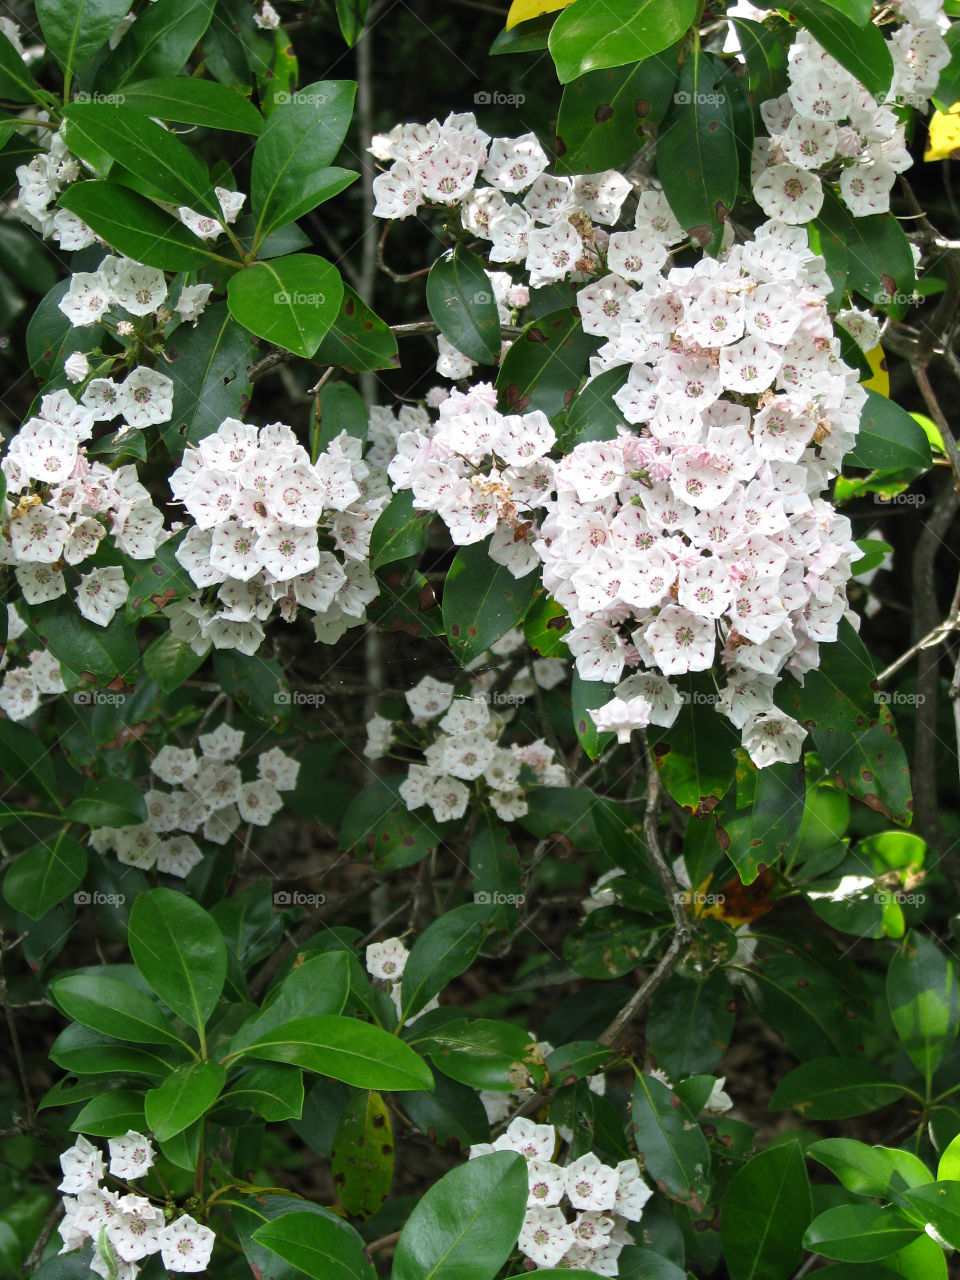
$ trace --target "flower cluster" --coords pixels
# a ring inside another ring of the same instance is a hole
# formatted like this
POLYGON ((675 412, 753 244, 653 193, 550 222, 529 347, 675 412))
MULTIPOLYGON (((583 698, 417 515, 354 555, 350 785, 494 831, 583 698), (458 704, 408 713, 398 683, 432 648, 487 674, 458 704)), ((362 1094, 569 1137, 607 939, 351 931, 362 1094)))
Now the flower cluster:
POLYGON ((226 419, 216 431, 185 451, 181 465, 170 478, 171 491, 193 520, 175 554, 198 588, 217 587, 215 601, 192 597, 169 608, 173 633, 203 654, 212 646, 255 653, 264 638, 264 623, 276 608, 285 622, 294 620, 302 607, 313 613, 317 639, 332 644, 349 628, 364 622, 366 607, 379 593, 367 563, 370 533, 390 495, 384 474, 361 460, 362 442, 342 431, 313 463, 290 427, 278 422, 259 429, 235 419, 226 419))
MULTIPOLYGON (((402 1015, 402 979, 406 964, 409 957, 409 952, 400 938, 395 937, 367 945, 365 953, 365 964, 367 972, 371 977, 384 983, 387 992, 394 1005, 398 1018, 402 1015)), ((415 1014, 405 1019, 410 1024, 425 1013, 439 1007, 439 1000, 435 996, 415 1014)))
POLYGON ((12 606, 7 606, 7 642, 0 657, 0 670, 4 671, 0 685, 0 710, 11 720, 17 721, 28 718, 38 709, 41 696, 63 693, 66 689, 60 663, 45 649, 37 648, 25 653, 27 664, 12 668, 8 666, 11 654, 11 647, 26 631, 25 624, 12 606))
MULTIPOLYGON (((40 145, 44 147, 28 164, 17 166, 16 173, 19 189, 14 208, 18 218, 46 239, 54 239, 64 251, 78 251, 94 243, 96 238, 93 232, 78 216, 67 210, 51 208, 62 190, 81 176, 80 164, 67 148, 62 131, 42 127, 38 130, 40 145)), ((41 111, 38 118, 44 122, 48 119, 47 113, 41 111)))
POLYGON ((939 23, 945 23, 941 0, 901 0, 891 7, 903 21, 890 29, 887 45, 894 64, 894 78, 885 101, 872 97, 854 76, 829 55, 807 30, 801 30, 790 48, 787 93, 761 104, 761 114, 769 136, 755 141, 752 182, 755 198, 766 215, 793 224, 804 224, 819 215, 824 199, 823 181, 837 184, 838 195, 854 218, 887 212, 895 177, 913 164, 905 140, 905 127, 896 110, 908 105, 923 110, 951 56, 939 23))
MULTIPOLYGON (((1 465, 9 495, 20 495, 4 504, 5 539, 0 544, 0 563, 13 564, 25 602, 34 606, 66 594, 63 566, 77 567, 94 555, 108 532, 114 548, 133 559, 151 558, 164 535, 162 515, 153 505, 132 464, 113 469, 103 463, 90 460, 83 445, 90 437, 100 410, 75 400, 65 389, 41 397, 39 414, 29 419, 11 441, 1 465)), ((94 568, 82 577, 74 593, 82 616, 104 627, 127 599, 127 585, 119 565, 94 568)))
POLYGON ((616 1167, 604 1165, 594 1153, 588 1153, 564 1166, 552 1162, 558 1141, 554 1125, 538 1124, 522 1117, 515 1119, 493 1144, 478 1144, 470 1147, 470 1159, 495 1151, 507 1150, 521 1153, 527 1162, 529 1189, 526 1215, 518 1238, 521 1251, 539 1267, 580 1269, 606 1276, 618 1276, 618 1257, 624 1246, 636 1243, 627 1229, 627 1222, 640 1222, 644 1206, 653 1193, 643 1178, 636 1158, 620 1161, 616 1167))
POLYGON ((549 159, 533 132, 517 138, 491 138, 479 128, 472 113, 448 116, 442 125, 436 120, 420 124, 397 125, 390 133, 376 136, 369 150, 381 161, 392 161, 387 171, 374 179, 375 216, 394 220, 408 217, 425 204, 458 208, 462 226, 471 234, 490 241, 490 263, 525 265, 531 289, 590 266, 597 234, 594 224, 605 226, 615 223, 632 186, 622 174, 612 171, 570 178, 545 174, 549 159))
POLYGON ((200 756, 192 749, 165 744, 153 759, 149 768, 156 778, 173 789, 166 791, 153 787, 144 794, 148 817, 144 823, 124 827, 93 829, 90 844, 100 852, 114 852, 120 863, 184 877, 204 858, 202 849, 192 837, 199 831, 207 842, 225 845, 243 823, 266 827, 284 804, 280 793, 296 787, 300 763, 274 747, 257 756, 257 777, 246 781, 237 762, 243 747, 244 733, 222 723, 215 731, 199 736, 200 756))
MULTIPOLYGON (((515 322, 517 311, 529 303, 529 289, 524 285, 515 283, 508 273, 500 271, 486 271, 490 285, 490 296, 496 304, 500 323, 505 324, 515 322)), ((447 338, 440 333, 437 337, 439 354, 435 370, 441 375, 453 381, 469 377, 477 364, 457 349, 447 338)), ((501 350, 501 359, 510 345, 510 340, 504 339, 501 350)))
MULTIPOLYGON (((77 272, 71 276, 68 289, 57 305, 74 327, 82 328, 100 323, 104 316, 118 308, 137 318, 153 315, 162 320, 169 319, 165 306, 168 295, 168 286, 163 270, 141 264, 129 258, 106 255, 95 272, 77 272)), ((93 398, 100 407, 108 408, 118 403, 115 412, 104 416, 110 418, 122 412, 131 426, 144 426, 168 420, 171 413, 170 397, 173 385, 170 379, 155 373, 155 382, 145 384, 155 392, 152 398, 134 386, 116 402, 105 379, 97 380, 93 398), (128 415, 137 413, 141 420, 137 422, 128 415)), ((206 305, 213 290, 210 284, 182 285, 173 309, 183 321, 196 321, 206 305)), ((117 324, 117 333, 122 337, 134 333, 131 321, 121 319, 117 324)))
POLYGON ((528 785, 565 786, 566 776, 551 747, 539 740, 524 746, 499 744, 506 720, 490 704, 490 693, 483 691, 468 697, 455 697, 455 686, 426 675, 404 695, 413 719, 410 723, 374 716, 367 724, 368 741, 363 754, 370 759, 384 758, 394 746, 420 751, 424 763, 410 763, 406 779, 399 786, 399 794, 410 811, 427 804, 438 822, 462 819, 473 794, 485 799, 504 822, 521 817, 529 811, 525 792, 528 785))
POLYGON ((64 1178, 57 1189, 64 1193, 64 1215, 58 1229, 63 1242, 60 1254, 69 1253, 93 1240, 91 1271, 107 1280, 134 1280, 140 1270, 139 1263, 158 1253, 165 1269, 172 1272, 204 1272, 209 1262, 216 1234, 186 1213, 168 1221, 163 1209, 147 1196, 133 1191, 123 1194, 100 1184, 107 1175, 127 1184, 145 1176, 154 1164, 154 1150, 149 1137, 129 1130, 126 1136, 108 1139, 109 1165, 106 1169, 101 1150, 82 1135, 75 1145, 61 1155, 60 1163, 64 1178))

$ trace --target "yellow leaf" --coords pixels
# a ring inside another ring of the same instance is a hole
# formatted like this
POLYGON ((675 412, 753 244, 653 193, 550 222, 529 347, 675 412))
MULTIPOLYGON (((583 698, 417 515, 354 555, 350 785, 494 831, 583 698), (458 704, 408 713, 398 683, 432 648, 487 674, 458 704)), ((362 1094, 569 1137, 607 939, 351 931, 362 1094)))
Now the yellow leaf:
POLYGON ((542 15, 558 11, 568 6, 574 0, 513 0, 508 13, 505 26, 509 30, 521 23, 542 15))
POLYGON ((960 103, 954 103, 946 113, 936 109, 929 122, 927 149, 924 155, 924 161, 928 162, 956 158, 960 158, 960 107, 960 103))
POLYGON ((861 385, 866 388, 874 390, 885 397, 889 397, 890 387, 886 357, 883 348, 879 345, 866 353, 866 359, 872 371, 872 377, 862 380, 861 385))

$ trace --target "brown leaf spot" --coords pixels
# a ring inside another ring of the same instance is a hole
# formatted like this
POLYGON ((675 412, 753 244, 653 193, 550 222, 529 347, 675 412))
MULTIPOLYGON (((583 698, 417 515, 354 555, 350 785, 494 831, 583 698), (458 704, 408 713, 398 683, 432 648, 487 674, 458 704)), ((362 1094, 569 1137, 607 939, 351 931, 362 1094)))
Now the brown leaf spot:
POLYGON ((608 103, 597 104, 594 113, 594 121, 599 124, 604 123, 613 118, 614 112, 612 106, 608 103))

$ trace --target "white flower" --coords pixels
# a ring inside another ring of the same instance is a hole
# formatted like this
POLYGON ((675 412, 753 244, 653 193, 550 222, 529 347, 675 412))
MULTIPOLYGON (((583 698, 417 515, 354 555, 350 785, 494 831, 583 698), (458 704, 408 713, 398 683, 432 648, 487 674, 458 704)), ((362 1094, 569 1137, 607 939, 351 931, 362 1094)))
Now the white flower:
POLYGON ((526 189, 548 167, 549 159, 533 132, 514 139, 494 139, 490 147, 487 161, 482 170, 484 177, 495 187, 504 193, 518 193, 526 189))
POLYGON ((366 947, 365 958, 367 972, 375 978, 397 982, 401 979, 409 953, 399 938, 391 938, 379 943, 370 944, 366 947))
POLYGON ((419 719, 432 719, 444 712, 450 706, 454 692, 454 686, 437 680, 430 676, 425 676, 411 689, 405 693, 405 698, 413 715, 419 719))
POLYGON ((69 381, 73 383, 80 383, 87 377, 89 370, 89 363, 86 355, 78 351, 73 351, 64 362, 64 372, 69 381))
MULTIPOLYGON (((536 1205, 553 1206, 559 1204, 565 1190, 565 1169, 547 1160, 529 1158, 528 1163, 529 1193, 527 1202, 528 1208, 536 1205)), ((499 1098, 504 1095, 498 1094, 494 1096, 499 1098)))
POLYGON ((81 576, 80 584, 75 590, 78 608, 82 616, 100 626, 106 627, 112 620, 115 614, 126 602, 129 589, 120 566, 107 566, 81 576))
POLYGON ((123 1137, 107 1139, 110 1156, 109 1172, 112 1176, 123 1179, 133 1179, 143 1176, 154 1164, 154 1151, 149 1138, 131 1130, 123 1137))
POLYGON ((573 1228, 567 1223, 559 1207, 544 1207, 538 1205, 527 1210, 518 1240, 519 1246, 523 1253, 540 1267, 549 1268, 557 1265, 574 1242, 573 1228))
POLYGON ((58 304, 58 308, 70 321, 73 326, 84 327, 97 323, 113 303, 112 291, 101 273, 78 272, 71 276, 69 288, 58 304))
POLYGON ((773 763, 782 762, 794 763, 799 762, 807 735, 807 729, 788 715, 775 708, 750 717, 744 725, 742 738, 743 746, 759 769, 773 763))
POLYGON ((588 1152, 567 1166, 565 1172, 565 1188, 570 1203, 576 1209, 599 1211, 613 1209, 618 1185, 618 1174, 614 1168, 602 1164, 594 1153, 588 1152))
POLYGON ((225 723, 221 723, 214 731, 199 736, 198 741, 201 752, 205 759, 224 762, 233 760, 238 756, 243 747, 244 735, 243 731, 235 729, 225 723))
POLYGON ((823 204, 824 194, 819 177, 793 164, 778 164, 765 169, 753 186, 754 195, 763 212, 770 218, 776 218, 791 225, 804 224, 817 217, 823 204))
POLYGON ((216 1236, 213 1230, 196 1222, 190 1215, 184 1214, 162 1229, 159 1236, 161 1259, 167 1271, 183 1272, 200 1272, 206 1270, 216 1236))
POLYGON ((593 709, 588 712, 600 732, 616 732, 618 743, 625 743, 629 741, 633 729, 651 724, 652 704, 643 695, 634 697, 627 701, 616 697, 599 708, 593 709))
POLYGON ((188 835, 179 835, 160 842, 156 851, 156 866, 158 871, 185 878, 193 868, 203 860, 203 852, 188 835))
POLYGON ((24 513, 11 519, 8 528, 13 550, 18 559, 52 565, 61 557, 68 532, 68 526, 65 520, 45 506, 33 506, 24 513))
POLYGON ((712 1113, 721 1114, 731 1109, 733 1105, 732 1099, 724 1090, 725 1077, 720 1077, 714 1081, 710 1095, 704 1105, 704 1110, 712 1113))
POLYGON ((264 779, 246 783, 241 787, 237 805, 241 819, 254 825, 265 826, 269 824, 273 817, 283 806, 283 802, 272 783, 264 779))
POLYGON ((158 778, 172 786, 179 786, 189 781, 196 775, 198 763, 195 753, 190 748, 179 748, 169 744, 165 744, 150 763, 150 769, 158 778))
POLYGON ((512 1150, 518 1152, 528 1159, 550 1162, 556 1146, 556 1131, 553 1125, 536 1123, 525 1117, 517 1117, 510 1124, 503 1135, 499 1137, 494 1145, 497 1150, 512 1150))
MULTIPOLYGON (((247 198, 245 193, 216 186, 213 190, 221 209, 224 223, 233 224, 247 198)), ((261 9, 262 14, 266 9, 273 13, 272 8, 267 1, 261 9)))
POLYGON ((80 1136, 75 1144, 60 1155, 60 1164, 64 1177, 57 1189, 67 1194, 74 1194, 97 1187, 104 1174, 105 1166, 101 1152, 86 1137, 80 1136))
POLYGON ((613 1208, 615 1213, 631 1221, 637 1221, 641 1219, 644 1206, 654 1193, 641 1176, 638 1163, 634 1158, 619 1162, 616 1168, 619 1180, 613 1208))
POLYGON ((193 322, 194 326, 205 308, 213 289, 212 284, 198 284, 182 287, 174 308, 183 322, 193 322))
POLYGON ((180 206, 177 210, 180 221, 191 231, 202 240, 215 239, 222 234, 223 228, 218 220, 208 214, 199 213, 186 206, 180 206))
POLYGON ((273 748, 260 754, 257 762, 258 776, 272 784, 277 791, 293 790, 296 786, 300 768, 300 762, 287 755, 279 748, 273 748))
POLYGON ((166 298, 167 288, 163 271, 157 268, 145 266, 129 259, 123 259, 111 281, 115 300, 131 315, 144 316, 156 311, 166 298))
POLYGON ((117 1203, 120 1211, 106 1225, 107 1238, 121 1260, 125 1262, 136 1262, 160 1250, 164 1217, 162 1209, 154 1205, 145 1197, 130 1194, 120 1197, 117 1203))
POLYGON ((143 427, 170 420, 172 411, 173 382, 168 376, 143 366, 138 366, 125 380, 120 390, 124 398, 124 414, 129 425, 133 427, 143 427))

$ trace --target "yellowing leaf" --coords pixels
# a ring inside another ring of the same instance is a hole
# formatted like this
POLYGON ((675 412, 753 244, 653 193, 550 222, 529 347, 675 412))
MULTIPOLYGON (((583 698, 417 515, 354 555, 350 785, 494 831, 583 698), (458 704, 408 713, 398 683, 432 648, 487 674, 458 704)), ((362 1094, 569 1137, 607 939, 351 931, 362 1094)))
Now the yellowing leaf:
POLYGON ((509 30, 521 23, 545 14, 558 11, 568 6, 574 0, 513 0, 507 16, 505 27, 509 30))
POLYGON ((872 376, 868 379, 864 379, 861 384, 866 388, 874 390, 884 396, 889 397, 890 385, 886 358, 882 348, 878 345, 866 353, 866 359, 872 371, 872 376))
POLYGON ((960 103, 954 103, 947 112, 935 111, 929 122, 927 149, 923 157, 926 162, 956 158, 960 150, 960 103))

